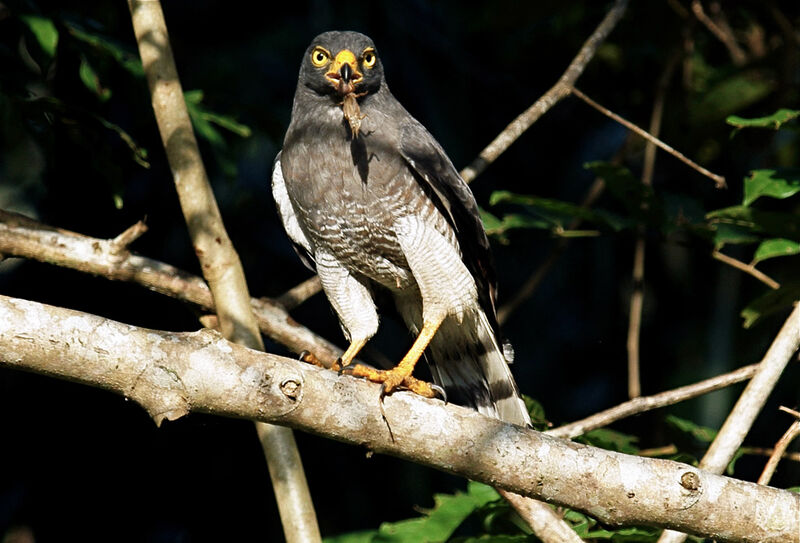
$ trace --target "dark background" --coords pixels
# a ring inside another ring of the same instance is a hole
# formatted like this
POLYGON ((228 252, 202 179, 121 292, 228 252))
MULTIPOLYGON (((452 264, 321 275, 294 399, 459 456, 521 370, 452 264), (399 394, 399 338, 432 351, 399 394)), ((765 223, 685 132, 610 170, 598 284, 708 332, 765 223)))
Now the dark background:
MULTIPOLYGON (((164 1, 167 24, 184 90, 202 89, 209 110, 233 117, 253 129, 248 139, 224 132, 225 149, 200 143, 229 234, 240 254, 253 296, 276 296, 310 275, 295 256, 280 226, 268 188, 271 165, 288 124, 297 72, 305 47, 318 32, 331 29, 358 29, 374 38, 393 94, 438 138, 458 168, 466 166, 497 133, 553 84, 609 8, 608 2, 290 2, 261 9, 261 2, 164 1)), ((0 369, 0 537, 11 527, 29 527, 37 541, 273 541, 282 537, 268 475, 252 423, 195 414, 157 428, 142 409, 116 395, 35 375, 0 369)), ((47 224, 102 238, 112 237, 142 218, 150 231, 132 246, 137 252, 199 274, 152 115, 146 84, 103 56, 89 57, 112 96, 102 103, 76 77, 81 55, 91 55, 66 36, 60 40, 55 63, 37 73, 35 42, 19 21, 19 13, 38 14, 97 33, 136 56, 129 14, 124 2, 0 2, 0 207, 32 215, 47 224), (148 151, 149 170, 136 164, 121 139, 84 116, 43 115, 7 96, 56 96, 79 111, 92 112, 119 125, 148 151)), ((707 210, 740 203, 743 179, 752 168, 797 164, 797 131, 742 133, 731 139, 726 114, 764 115, 780 107, 798 107, 798 51, 786 42, 776 11, 799 32, 800 8, 796 2, 730 2, 723 9, 740 36, 755 23, 766 33, 767 53, 736 68, 721 43, 680 11, 688 1, 635 2, 579 81, 581 90, 638 125, 647 127, 657 82, 671 54, 691 36, 699 73, 709 84, 687 88, 678 69, 666 94, 663 139, 729 181, 729 189, 717 192, 711 181, 661 152, 656 158, 655 192, 679 194, 707 210), (714 109, 713 81, 738 74, 769 83, 770 92, 714 109)), ((510 318, 505 331, 516 347, 515 373, 522 391, 540 401, 555 424, 577 419, 626 400, 626 338, 634 235, 626 231, 573 241, 536 292, 510 318)), ((641 343, 643 392, 648 395, 759 361, 788 313, 782 312, 746 331, 737 313, 767 287, 710 258, 709 243, 648 230, 644 318, 641 343)), ((323 534, 330 535, 416 515, 415 506, 431 507, 433 493, 464 488, 464 481, 438 472, 309 435, 297 434, 323 534)), ((611 159, 626 141, 626 130, 574 98, 566 98, 543 117, 472 184, 482 207, 498 188, 579 203, 594 178, 583 163, 611 159)), ((0 293, 89 312, 131 324, 166 330, 195 330, 198 326, 196 309, 141 288, 33 262, 10 259, 0 263, 0 293)), ((615 428, 637 435, 643 448, 677 442, 663 418, 667 411, 716 428, 721 424, 742 387, 620 422, 615 428)), ((502 305, 544 260, 555 243, 545 230, 523 230, 510 233, 508 245, 494 243, 502 305)), ((800 371, 793 362, 749 436, 748 445, 771 447, 791 422, 776 406, 797 406, 800 371)), ((343 346, 334 315, 321 295, 292 312, 295 319, 343 346)), ((407 333, 389 319, 371 346, 395 360, 411 342, 407 333)), ((747 456, 738 463, 737 476, 756 479, 766 458, 747 456)), ((797 264, 787 260, 761 266, 779 281, 796 273, 797 264)), ((640 175, 643 146, 638 140, 627 147, 624 164, 640 175)), ((798 485, 798 466, 783 462, 773 485, 798 485)), ((696 443, 679 444, 699 458, 704 450, 696 443)), ((284 348, 267 340, 268 350, 288 354, 284 348)))

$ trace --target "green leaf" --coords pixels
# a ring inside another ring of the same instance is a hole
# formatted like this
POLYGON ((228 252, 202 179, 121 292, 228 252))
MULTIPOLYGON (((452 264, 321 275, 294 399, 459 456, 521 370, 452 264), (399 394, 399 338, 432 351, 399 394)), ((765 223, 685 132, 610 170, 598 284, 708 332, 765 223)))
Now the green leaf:
POLYGON ((784 169, 780 170, 766 169, 753 171, 749 177, 744 180, 744 196, 743 205, 748 206, 759 197, 766 196, 778 199, 785 199, 795 194, 800 191, 800 170, 796 169, 784 169))
POLYGON ((527 395, 523 394, 522 397, 525 404, 526 408, 530 415, 533 427, 540 431, 544 431, 550 427, 550 423, 546 418, 544 409, 541 403, 527 395))
POLYGON ((374 530, 367 530, 365 531, 351 532, 335 536, 325 537, 323 540, 324 543, 370 543, 377 532, 374 530))
POLYGON ((785 282, 779 289, 770 291, 749 303, 741 312, 740 315, 744 320, 743 327, 747 329, 751 327, 765 317, 790 308, 796 301, 800 300, 800 282, 785 282))
POLYGON ((490 198, 490 205, 505 203, 521 205, 533 214, 540 216, 550 224, 550 229, 555 226, 559 235, 574 237, 598 234, 594 231, 564 230, 569 223, 577 219, 609 227, 614 230, 620 230, 630 224, 610 212, 599 212, 562 200, 543 198, 530 195, 521 195, 512 193, 508 191, 495 191, 490 198))
POLYGON ((784 489, 791 492, 800 493, 800 486, 794 486, 796 487, 791 487, 784 489))
POLYGON ((627 527, 614 530, 604 529, 592 530, 588 531, 585 537, 587 539, 593 539, 610 540, 614 542, 655 542, 660 534, 659 530, 652 528, 627 527))
MULTIPOLYGON (((212 123, 233 133, 241 137, 249 137, 252 133, 251 129, 247 126, 236 121, 232 117, 218 114, 208 111, 202 104, 204 93, 202 90, 192 90, 184 92, 184 97, 192 119, 195 123, 199 120, 205 125, 212 123)), ((212 139, 221 139, 221 136, 216 135, 212 139)))
POLYGON ((758 70, 755 69, 743 72, 738 72, 731 76, 721 80, 712 87, 690 106, 689 113, 693 124, 709 123, 722 119, 755 103, 767 96, 775 86, 774 82, 764 78, 758 70))
POLYGON ((794 110, 782 108, 770 115, 764 117, 748 119, 734 115, 727 117, 726 123, 738 128, 753 127, 778 129, 784 124, 800 116, 800 110, 794 110))
POLYGON ((96 34, 89 33, 84 31, 72 24, 66 24, 67 28, 71 36, 91 46, 102 53, 111 56, 118 64, 135 77, 140 78, 144 77, 144 71, 139 56, 132 53, 122 46, 117 44, 110 40, 102 37, 96 34))
POLYGON ((552 230, 553 225, 548 221, 525 215, 519 214, 512 214, 504 215, 501 219, 484 211, 481 214, 488 235, 496 236, 503 243, 508 243, 508 239, 505 235, 509 230, 516 229, 537 229, 552 230))
POLYGON ((111 90, 101 85, 98 75, 85 58, 82 58, 79 70, 79 77, 86 87, 99 98, 101 102, 107 101, 111 95, 111 90))
POLYGON ((491 213, 487 211, 482 208, 479 208, 479 212, 485 229, 488 235, 500 229, 503 221, 491 213))
POLYGON ((59 33, 51 19, 33 15, 22 15, 20 18, 35 37, 42 51, 51 59, 55 56, 55 54, 59 38, 59 33))
POLYGON ((661 207, 655 198, 652 188, 634 177, 627 168, 600 161, 586 163, 584 167, 604 180, 609 193, 623 206, 634 220, 619 225, 622 227, 632 227, 636 221, 661 225, 663 221, 661 207))
POLYGON ((527 535, 496 535, 486 534, 479 537, 456 538, 452 540, 452 543, 532 543, 537 542, 540 540, 527 535))
POLYGON ((713 441, 718 432, 710 428, 699 425, 689 420, 680 418, 673 415, 667 415, 665 422, 669 425, 678 430, 689 435, 698 440, 704 443, 709 443, 713 441))
POLYGON ((800 216, 789 213, 763 211, 743 206, 734 206, 709 212, 706 217, 712 228, 725 224, 739 227, 750 231, 754 234, 760 234, 777 237, 800 240, 800 216))
POLYGON ((87 119, 100 124, 105 128, 116 133, 132 152, 133 158, 137 163, 146 168, 151 165, 147 162, 148 153, 146 148, 140 147, 126 131, 119 126, 109 121, 98 115, 68 105, 56 98, 52 97, 37 97, 25 100, 24 104, 34 106, 49 114, 54 114, 63 117, 73 119, 87 119))
POLYGON ((453 495, 438 494, 434 496, 434 507, 421 517, 392 523, 383 523, 377 531, 361 531, 324 539, 325 543, 414 543, 418 542, 437 543, 447 541, 466 518, 483 506, 500 499, 499 493, 487 485, 469 481, 466 493, 457 493, 453 495))
POLYGON ((753 259, 753 265, 770 258, 794 255, 800 253, 800 244, 794 241, 781 238, 775 238, 762 241, 756 250, 753 259))
POLYGON ((638 437, 634 436, 606 428, 599 428, 585 433, 575 440, 604 449, 620 452, 627 454, 638 454, 639 448, 635 445, 638 441, 638 437))

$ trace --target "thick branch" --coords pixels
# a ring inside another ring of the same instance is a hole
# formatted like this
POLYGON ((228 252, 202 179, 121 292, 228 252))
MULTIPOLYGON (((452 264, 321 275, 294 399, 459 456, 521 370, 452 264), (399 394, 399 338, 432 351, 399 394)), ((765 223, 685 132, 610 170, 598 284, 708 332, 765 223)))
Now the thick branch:
MULTIPOLYGON (((0 254, 7 256, 16 256, 40 261, 104 277, 108 279, 135 282, 149 289, 198 306, 210 311, 215 311, 212 295, 207 285, 202 279, 162 262, 135 254, 109 240, 100 239, 46 226, 24 216, 0 210, 0 254)), ((262 333, 297 353, 310 349, 324 364, 331 365, 342 353, 341 349, 294 321, 280 305, 269 300, 252 298, 251 304, 262 333)))
MULTIPOLYGON (((742 443, 786 366, 800 346, 800 304, 796 304, 791 314, 782 327, 759 366, 758 370, 745 389, 700 463, 700 467, 714 473, 722 473, 742 443)), ((666 530, 659 539, 659 543, 678 543, 685 540, 685 534, 666 530)), ((800 530, 794 536, 800 538, 800 530)))
MULTIPOLYGON (((12 255, 36 259, 114 279, 134 281, 162 293, 191 302, 213 311, 213 301, 210 291, 202 279, 192 276, 165 264, 133 254, 117 242, 122 236, 109 240, 101 240, 47 227, 25 217, 0 210, 0 254, 12 255)), ((319 361, 330 367, 342 351, 291 319, 282 305, 263 299, 252 299, 251 303, 262 331, 274 339, 299 353, 310 349, 319 361)), ((545 524, 543 519, 552 518, 547 507, 541 504, 528 503, 523 508, 519 505, 532 500, 521 498, 511 503, 532 526, 545 524)), ((260 424, 257 430, 264 446, 269 433, 260 424)), ((564 537, 550 540, 542 528, 538 532, 542 541, 567 541, 564 537)), ((313 287, 314 280, 305 282, 313 287)), ((566 525, 552 530, 563 529, 566 525)))
POLYGON ((191 411, 205 412, 282 424, 420 463, 522 494, 584 511, 610 525, 641 524, 674 528, 723 541, 796 542, 800 529, 800 495, 708 473, 678 462, 629 456, 565 441, 478 414, 471 410, 402 392, 386 397, 381 411, 379 386, 300 362, 254 351, 224 340, 217 332, 171 333, 138 328, 75 311, 0 296, 0 364, 80 382, 114 391, 140 403, 158 421, 176 418, 191 411))
POLYGON ((460 172, 463 179, 469 183, 482 172, 487 166, 493 162, 534 123, 553 106, 562 99, 570 94, 575 83, 593 57, 598 49, 625 13, 627 6, 627 0, 616 0, 613 6, 596 29, 589 37, 557 82, 532 105, 515 119, 486 147, 472 163, 460 172))

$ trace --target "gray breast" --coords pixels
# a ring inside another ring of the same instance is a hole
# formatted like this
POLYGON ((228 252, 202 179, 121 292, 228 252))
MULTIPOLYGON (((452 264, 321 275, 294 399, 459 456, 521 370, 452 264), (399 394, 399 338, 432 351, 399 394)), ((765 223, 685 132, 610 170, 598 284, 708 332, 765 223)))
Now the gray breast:
POLYGON ((334 108, 329 122, 303 131, 304 135, 285 147, 281 158, 286 187, 301 226, 314 247, 324 249, 352 272, 369 278, 391 289, 405 289, 415 284, 393 229, 396 218, 415 214, 433 225, 455 245, 455 234, 418 183, 408 165, 392 143, 393 139, 375 114, 364 118, 360 135, 354 142, 347 139, 347 130, 342 123, 341 109, 334 108))

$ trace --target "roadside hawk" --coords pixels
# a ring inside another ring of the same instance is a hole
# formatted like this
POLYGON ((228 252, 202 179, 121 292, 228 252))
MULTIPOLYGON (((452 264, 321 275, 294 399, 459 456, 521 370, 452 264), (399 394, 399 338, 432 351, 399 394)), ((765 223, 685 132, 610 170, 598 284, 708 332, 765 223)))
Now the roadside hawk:
POLYGON ((401 387, 432 398, 437 387, 413 378, 412 370, 424 352, 436 385, 444 389, 449 400, 509 422, 525 425, 531 423, 508 365, 513 354, 509 345, 503 345, 495 312, 496 283, 490 249, 473 195, 437 141, 391 94, 385 80, 381 60, 371 39, 361 33, 332 31, 316 36, 303 57, 289 126, 272 174, 272 191, 284 226, 304 262, 318 273, 324 291, 337 314, 350 345, 340 359, 341 367, 347 367, 378 329, 379 318, 374 299, 377 290, 388 291, 405 323, 417 339, 395 369, 382 371, 355 364, 347 372, 382 383, 385 395, 401 387))

